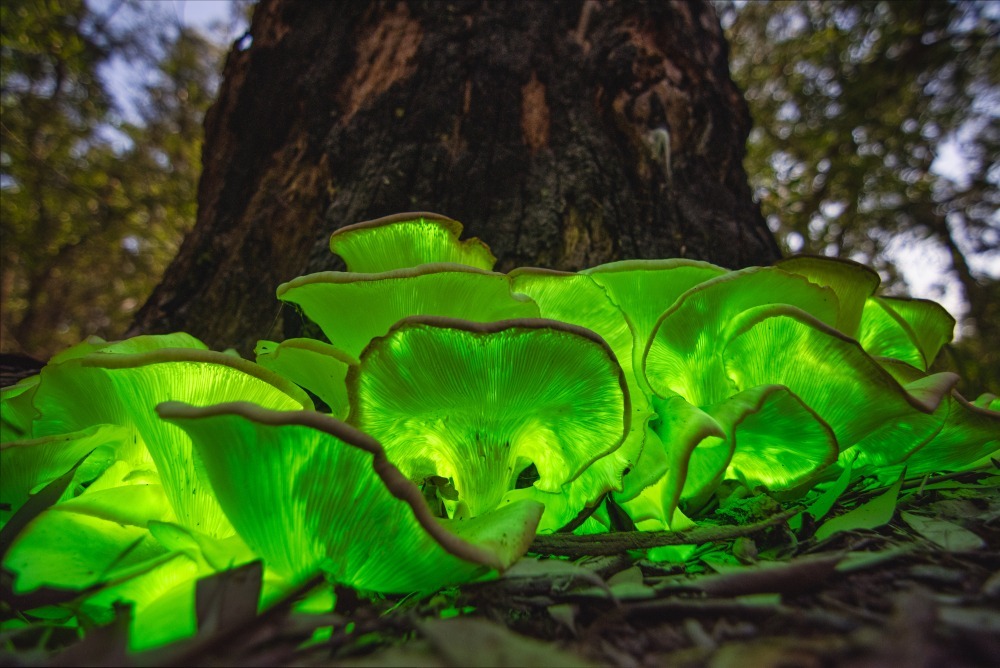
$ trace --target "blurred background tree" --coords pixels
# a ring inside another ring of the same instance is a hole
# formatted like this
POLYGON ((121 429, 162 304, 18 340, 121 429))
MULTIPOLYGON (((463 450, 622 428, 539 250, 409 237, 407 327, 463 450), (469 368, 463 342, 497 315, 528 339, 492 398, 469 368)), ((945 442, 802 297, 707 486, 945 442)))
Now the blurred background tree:
POLYGON ((939 274, 936 297, 945 296, 946 285, 958 286, 957 302, 965 304, 958 343, 949 350, 966 382, 965 391, 973 395, 1000 380, 1000 109, 1000 3, 959 1, 849 2, 826 0, 794 3, 730 2, 717 4, 730 43, 733 77, 745 91, 755 123, 748 145, 747 172, 769 224, 786 253, 810 253, 853 258, 878 268, 889 291, 905 294, 904 262, 911 273, 939 274), (938 256, 937 266, 927 258, 938 256))
POLYGON ((0 343, 3 351, 22 351, 42 358, 91 334, 118 337, 157 282, 194 218, 202 136, 202 118, 215 93, 223 50, 204 35, 181 24, 156 3, 113 2, 99 12, 82 0, 9 0, 0 5, 0 131, 0 230, 2 234, 0 292, 0 343), (124 64, 143 75, 132 99, 123 99, 109 90, 108 69, 124 64))
MULTIPOLYGON (((906 291, 904 271, 939 275, 937 294, 963 306, 959 340, 945 360, 966 377, 965 392, 973 395, 1000 380, 1000 191, 1000 59, 1000 2, 843 2, 828 0, 790 3, 716 2, 730 42, 733 76, 746 92, 755 123, 746 167, 768 223, 785 250, 855 258, 878 268, 891 292, 906 291)), ((177 21, 175 2, 52 0, 7 0, 0 6, 2 134, 0 157, 0 351, 23 351, 41 358, 90 334, 118 337, 151 291, 194 219, 203 115, 215 92, 226 39, 214 39, 177 21), (118 61, 145 72, 130 114, 108 86, 107 68, 118 61)), ((234 3, 233 15, 247 15, 250 2, 234 3)))

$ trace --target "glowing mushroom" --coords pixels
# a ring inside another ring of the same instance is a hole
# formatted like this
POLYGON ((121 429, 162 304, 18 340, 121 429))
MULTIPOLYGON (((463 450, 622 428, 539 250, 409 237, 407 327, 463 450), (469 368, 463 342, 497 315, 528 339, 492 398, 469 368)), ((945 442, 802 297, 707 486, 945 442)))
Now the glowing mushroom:
POLYGON ((883 297, 873 297, 866 301, 857 338, 863 347, 871 356, 891 358, 906 362, 924 371, 930 367, 943 345, 951 341, 955 325, 955 319, 939 304, 927 300, 883 297))
POLYGON ((496 259, 485 244, 477 238, 459 242, 463 227, 459 222, 437 214, 425 212, 416 212, 393 215, 340 228, 331 235, 330 249, 344 259, 350 272, 374 273, 413 267, 429 263, 455 263, 489 271, 493 269, 496 259))
POLYGON ((308 338, 296 338, 283 341, 279 344, 269 341, 259 341, 255 349, 257 364, 282 376, 311 392, 327 405, 333 415, 340 419, 345 418, 349 407, 345 380, 348 369, 356 360, 332 345, 308 338))
POLYGON ((161 401, 181 399, 202 405, 231 400, 252 401, 268 407, 288 410, 312 408, 312 403, 302 390, 283 378, 254 364, 227 354, 188 348, 164 348, 136 354, 95 353, 44 368, 32 400, 39 416, 32 424, 33 438, 69 433, 101 424, 115 425, 127 428, 130 434, 118 448, 118 457, 129 462, 135 468, 155 466, 180 523, 217 537, 223 537, 232 531, 200 471, 199 463, 192 455, 190 441, 181 430, 158 419, 153 409, 161 401))
POLYGON ((366 590, 394 593, 425 592, 474 579, 490 570, 504 570, 528 549, 543 507, 532 501, 513 503, 474 519, 442 520, 431 515, 420 490, 392 464, 380 444, 368 435, 330 417, 309 411, 277 412, 242 403, 200 408, 169 402, 157 408, 161 416, 184 429, 193 440, 219 500, 240 536, 272 568, 290 582, 300 582, 322 570, 335 582, 366 590))
POLYGON ((452 482, 458 498, 450 505, 453 516, 475 517, 494 509, 515 486, 520 473, 533 463, 540 477, 533 484, 540 492, 557 493, 596 460, 618 448, 629 428, 629 397, 622 371, 607 344, 590 330, 546 319, 523 319, 484 323, 442 318, 416 317, 402 320, 385 336, 374 340, 348 375, 348 385, 352 403, 349 421, 381 442, 390 460, 414 482, 441 477, 452 482))
POLYGON ((510 279, 506 275, 455 264, 426 264, 418 267, 371 274, 344 272, 324 272, 303 276, 278 287, 277 294, 280 300, 298 305, 308 318, 319 326, 332 344, 350 356, 357 357, 371 340, 386 333, 393 324, 405 317, 419 315, 454 317, 483 322, 522 317, 538 317, 538 307, 527 297, 511 294, 510 279))

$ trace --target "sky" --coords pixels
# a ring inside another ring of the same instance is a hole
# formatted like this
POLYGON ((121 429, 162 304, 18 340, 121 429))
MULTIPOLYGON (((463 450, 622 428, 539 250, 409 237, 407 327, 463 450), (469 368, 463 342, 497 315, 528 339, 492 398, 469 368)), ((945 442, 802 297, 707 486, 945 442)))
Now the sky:
MULTIPOLYGON (((965 309, 960 286, 946 271, 950 261, 947 251, 930 243, 914 243, 912 239, 901 238, 891 246, 890 253, 896 260, 907 282, 910 296, 932 299, 939 302, 955 316, 961 316, 965 309)), ((220 30, 219 26, 227 24, 230 18, 233 3, 228 0, 150 0, 161 5, 185 25, 199 28, 208 35, 214 36, 222 43, 228 43, 239 36, 220 30)), ((127 117, 131 108, 128 100, 143 75, 127 63, 117 61, 105 74, 113 92, 123 104, 127 117)), ((967 170, 963 167, 964 159, 955 141, 943 144, 939 155, 932 166, 932 171, 960 182, 967 170)), ((974 268, 994 276, 1000 276, 1000 257, 989 258, 971 258, 974 268)), ((99 10, 109 6, 112 0, 87 0, 90 5, 99 10)))

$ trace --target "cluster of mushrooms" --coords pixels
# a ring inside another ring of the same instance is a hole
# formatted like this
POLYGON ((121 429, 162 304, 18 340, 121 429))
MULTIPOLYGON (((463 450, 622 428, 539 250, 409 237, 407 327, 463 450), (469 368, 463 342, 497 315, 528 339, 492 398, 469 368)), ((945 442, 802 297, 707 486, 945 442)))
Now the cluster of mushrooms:
POLYGON ((536 534, 567 530, 590 534, 620 528, 623 509, 629 529, 661 530, 690 525, 690 518, 711 509, 722 487, 794 497, 844 473, 882 485, 906 475, 969 469, 987 463, 1000 447, 1000 402, 990 394, 969 403, 953 390, 956 375, 927 371, 955 327, 950 314, 933 302, 876 296, 878 274, 854 262, 803 256, 736 272, 691 260, 626 260, 572 273, 533 268, 494 273, 495 257, 479 239, 460 241, 460 223, 421 212, 341 228, 330 241, 348 271, 306 275, 278 287, 278 299, 296 306, 329 340, 260 341, 254 363, 231 352, 214 352, 188 334, 149 335, 112 343, 92 338, 54 357, 40 373, 2 391, 0 515, 4 568, 18 597, 45 588, 80 592, 61 608, 68 622, 86 627, 110 621, 117 601, 133 605, 131 649, 151 648, 195 633, 194 590, 197 578, 258 559, 265 564, 262 607, 322 572, 330 582, 382 593, 427 592, 501 572, 525 553, 536 534), (30 509, 30 500, 59 493, 41 513, 30 509))

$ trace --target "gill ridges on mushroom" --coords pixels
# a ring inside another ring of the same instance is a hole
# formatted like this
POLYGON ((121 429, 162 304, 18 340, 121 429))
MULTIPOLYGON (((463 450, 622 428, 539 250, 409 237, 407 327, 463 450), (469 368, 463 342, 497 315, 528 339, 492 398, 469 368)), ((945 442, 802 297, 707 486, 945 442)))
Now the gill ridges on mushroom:
POLYGON ((151 647, 195 634, 194 596, 196 579, 232 566, 263 559, 262 607, 319 571, 332 583, 383 592, 424 592, 502 571, 523 555, 535 534, 572 526, 580 534, 633 525, 642 530, 678 529, 700 519, 727 489, 763 490, 796 499, 840 475, 885 487, 900 477, 988 466, 1000 449, 1000 401, 988 393, 971 403, 954 391, 955 375, 929 371, 955 325, 950 315, 932 302, 878 296, 878 275, 856 263, 816 257, 788 258, 774 266, 731 271, 690 260, 630 260, 573 273, 534 268, 495 273, 493 256, 480 240, 460 241, 461 224, 436 214, 404 214, 341 229, 330 242, 351 270, 303 276, 279 287, 279 296, 319 324, 331 343, 305 339, 259 343, 256 363, 213 351, 185 333, 138 337, 119 342, 89 339, 54 357, 40 373, 0 392, 0 472, 5 569, 13 573, 12 601, 45 586, 67 589, 67 614, 110 623, 118 599, 132 603, 131 649, 151 647), (52 505, 28 517, 28 499, 52 505), (305 389, 323 401, 326 411, 316 411, 305 389), (429 495, 444 510, 436 515, 426 501, 429 495))
MULTIPOLYGON (((373 340, 347 375, 351 409, 348 421, 381 442, 389 457, 412 481, 437 476, 453 481, 459 498, 448 507, 453 516, 476 517, 529 492, 512 493, 519 474, 533 463, 540 477, 532 484, 542 498, 558 494, 593 463, 620 447, 630 425, 629 392, 621 369, 608 345, 590 330, 547 319, 517 319, 486 323, 417 315, 400 321, 383 337, 373 340)), ((584 509, 563 508, 559 518, 548 522, 558 528, 584 509)), ((554 515, 554 504, 546 512, 554 515)))

